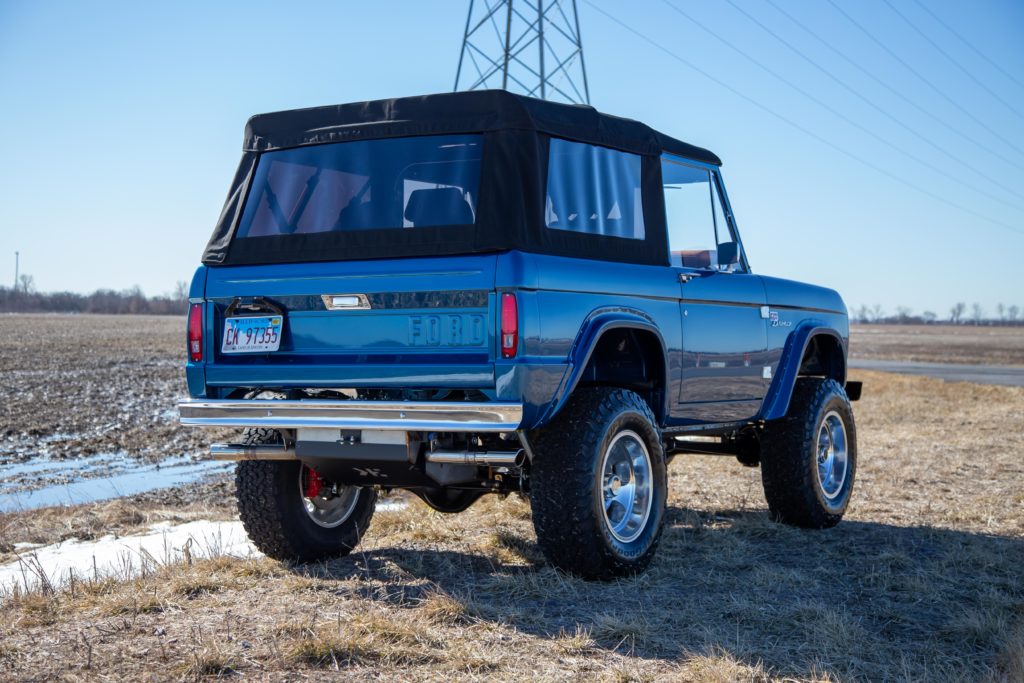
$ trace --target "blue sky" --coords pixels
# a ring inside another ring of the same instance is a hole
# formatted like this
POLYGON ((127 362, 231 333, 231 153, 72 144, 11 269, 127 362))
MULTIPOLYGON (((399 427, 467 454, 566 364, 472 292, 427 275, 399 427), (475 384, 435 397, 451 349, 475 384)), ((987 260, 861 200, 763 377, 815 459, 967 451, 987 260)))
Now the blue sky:
MULTIPOLYGON (((727 2, 671 1, 720 38, 716 38, 662 1, 579 0, 592 103, 604 111, 642 120, 670 134, 714 150, 724 161, 723 173, 755 271, 825 284, 841 291, 851 308, 866 303, 934 310, 944 317, 953 301, 980 302, 991 313, 997 303, 1024 305, 1024 4, 1013 0, 929 1, 930 10, 1008 73, 1009 78, 929 16, 914 0, 889 0, 911 23, 907 23, 882 0, 834 0, 851 17, 936 88, 925 84, 825 0, 771 0, 822 39, 820 43, 765 0, 734 0, 737 6, 806 55, 818 70, 727 2), (613 22, 598 7, 736 91, 721 86, 613 22), (749 101, 753 100, 804 129, 799 130, 749 101), (826 47, 825 42, 857 63, 860 70, 826 47), (866 166, 814 136, 870 163, 866 166), (781 75, 802 93, 758 66, 781 75)), ((41 291, 141 287, 150 295, 171 290, 176 281, 189 279, 216 219, 240 153, 243 122, 255 112, 451 90, 468 3, 462 0, 438 2, 69 2, 0 0, 0 128, 4 135, 0 181, 0 279, 12 281, 15 249, 41 291)))

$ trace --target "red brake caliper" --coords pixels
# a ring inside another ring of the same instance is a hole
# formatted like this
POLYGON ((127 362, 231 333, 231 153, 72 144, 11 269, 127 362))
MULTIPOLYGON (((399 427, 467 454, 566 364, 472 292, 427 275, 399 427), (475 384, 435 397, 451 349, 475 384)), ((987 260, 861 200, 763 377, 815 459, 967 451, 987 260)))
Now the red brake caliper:
POLYGON ((323 485, 323 481, 319 474, 313 469, 306 467, 305 470, 305 497, 310 498, 315 498, 320 495, 323 485))

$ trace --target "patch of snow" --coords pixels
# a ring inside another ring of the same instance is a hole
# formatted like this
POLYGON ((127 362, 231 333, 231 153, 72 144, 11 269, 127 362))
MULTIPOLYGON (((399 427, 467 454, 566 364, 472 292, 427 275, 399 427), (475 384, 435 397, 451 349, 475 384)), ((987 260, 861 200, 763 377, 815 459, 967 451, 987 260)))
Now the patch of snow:
POLYGON ((148 533, 119 537, 108 535, 93 541, 70 540, 35 548, 20 554, 20 559, 0 566, 0 598, 15 589, 31 589, 46 585, 58 588, 67 584, 73 577, 79 580, 111 577, 129 579, 159 566, 183 561, 188 556, 199 559, 226 555, 245 558, 261 556, 247 537, 240 521, 216 522, 203 520, 177 525, 163 522, 151 525, 148 533))
MULTIPOLYGON (((67 585, 72 579, 85 580, 111 577, 126 580, 161 566, 186 561, 186 554, 194 559, 227 556, 246 558, 262 556, 249 539, 240 521, 220 522, 202 520, 175 525, 165 521, 151 525, 147 533, 117 537, 111 534, 92 541, 70 539, 53 544, 14 543, 19 559, 0 566, 0 601, 15 589, 26 590, 48 585, 56 589, 67 585)), ((407 500, 379 500, 375 512, 396 512, 408 508, 407 500)))
POLYGON ((381 500, 376 503, 375 508, 375 513, 386 512, 397 512, 405 509, 409 506, 406 500, 381 500))
POLYGON ((13 544, 14 550, 27 550, 35 548, 42 547, 43 544, 34 543, 28 542, 18 542, 13 544))

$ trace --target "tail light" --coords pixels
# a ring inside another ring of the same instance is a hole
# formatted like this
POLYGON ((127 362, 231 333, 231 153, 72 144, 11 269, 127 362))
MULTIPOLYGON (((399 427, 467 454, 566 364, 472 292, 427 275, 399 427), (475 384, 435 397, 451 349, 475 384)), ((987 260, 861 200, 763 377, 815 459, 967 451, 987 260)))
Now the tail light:
POLYGON ((193 304, 190 308, 188 317, 187 332, 187 340, 189 357, 192 362, 198 362, 203 360, 203 304, 193 304))
POLYGON ((503 293, 501 301, 501 354, 503 358, 512 358, 516 356, 518 345, 518 308, 516 295, 512 293, 503 293))

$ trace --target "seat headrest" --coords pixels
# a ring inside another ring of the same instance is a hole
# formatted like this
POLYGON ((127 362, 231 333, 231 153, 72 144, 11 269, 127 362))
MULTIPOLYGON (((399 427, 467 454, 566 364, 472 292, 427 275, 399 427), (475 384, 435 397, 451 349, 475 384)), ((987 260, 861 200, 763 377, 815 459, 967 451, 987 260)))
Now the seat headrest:
POLYGON ((450 187, 446 188, 415 190, 411 193, 404 214, 405 219, 411 221, 416 227, 446 225, 468 225, 474 222, 473 212, 463 195, 462 191, 457 188, 450 187))

